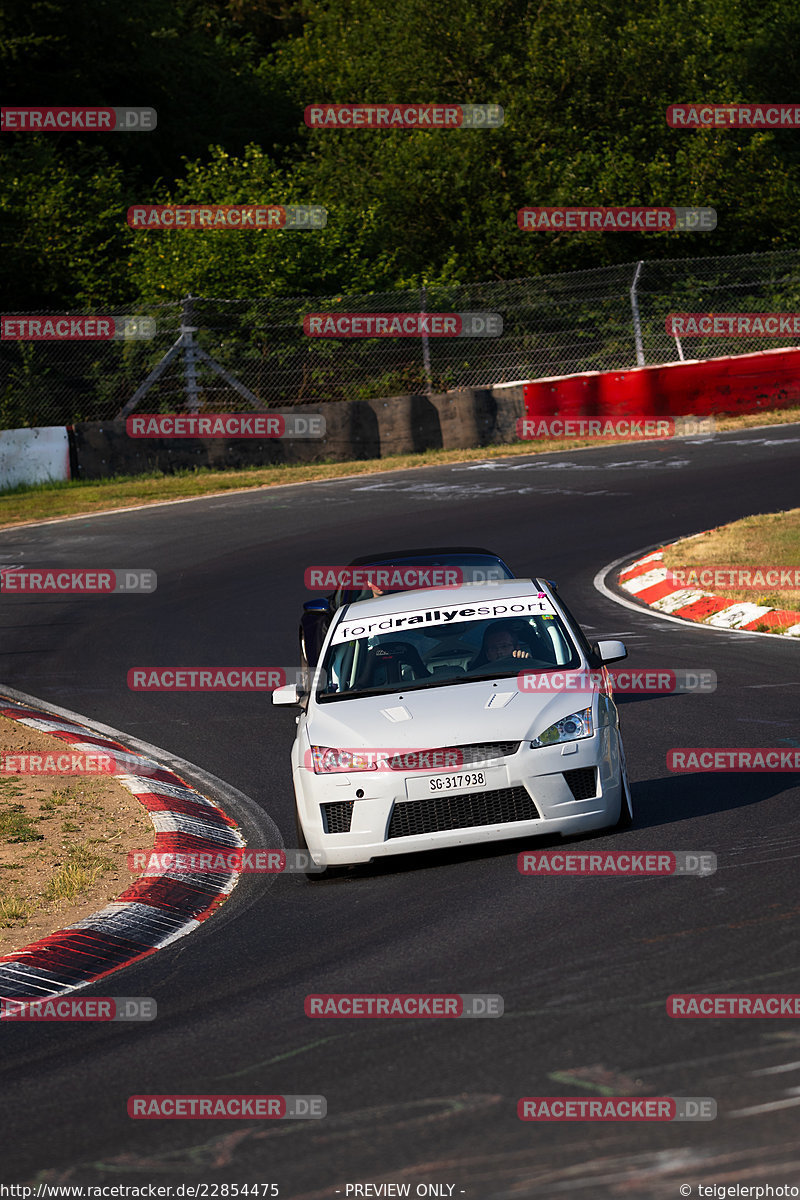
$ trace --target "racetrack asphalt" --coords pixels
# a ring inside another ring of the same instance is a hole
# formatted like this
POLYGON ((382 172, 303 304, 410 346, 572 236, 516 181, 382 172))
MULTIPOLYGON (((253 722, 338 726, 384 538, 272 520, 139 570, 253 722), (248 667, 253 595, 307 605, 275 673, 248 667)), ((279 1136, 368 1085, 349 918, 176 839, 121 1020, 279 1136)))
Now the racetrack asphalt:
POLYGON ((142 596, 0 598, 0 682, 169 750, 232 784, 257 802, 236 815, 251 846, 270 845, 270 818, 294 845, 290 755, 295 711, 273 709, 265 694, 135 693, 125 685, 129 667, 294 665, 305 567, 419 545, 483 545, 501 555, 518 574, 552 577, 590 637, 622 637, 632 667, 707 668, 718 674, 716 693, 618 698, 637 815, 633 830, 573 842, 576 849, 712 850, 720 866, 707 878, 524 878, 515 869, 518 850, 560 843, 529 840, 386 861, 335 880, 307 883, 302 876, 245 876, 222 911, 192 935, 82 994, 154 996, 159 1016, 152 1024, 0 1024, 0 1123, 5 1180, 80 1184, 277 1183, 285 1199, 344 1196, 347 1183, 453 1184, 453 1197, 490 1198, 562 1195, 675 1197, 684 1183, 800 1183, 800 1023, 796 1018, 671 1020, 664 1003, 673 992, 800 992, 798 876, 800 777, 787 774, 670 774, 665 752, 676 746, 790 746, 798 743, 799 648, 775 638, 681 626, 618 606, 591 584, 602 564, 746 515, 798 506, 800 425, 722 434, 703 441, 641 444, 449 466, 258 491, 51 525, 0 531, 0 564, 84 567, 122 565, 156 570, 158 590, 142 596), (714 1096, 720 1109, 714 1122, 672 1124, 522 1123, 515 1114, 520 1096, 599 1096, 598 1087, 619 1095, 714 1096), (347 992, 499 992, 506 1014, 495 1020, 311 1020, 303 1014, 306 993, 347 992), (323 1094, 329 1110, 323 1121, 134 1121, 126 1115, 127 1098, 145 1093, 323 1094))

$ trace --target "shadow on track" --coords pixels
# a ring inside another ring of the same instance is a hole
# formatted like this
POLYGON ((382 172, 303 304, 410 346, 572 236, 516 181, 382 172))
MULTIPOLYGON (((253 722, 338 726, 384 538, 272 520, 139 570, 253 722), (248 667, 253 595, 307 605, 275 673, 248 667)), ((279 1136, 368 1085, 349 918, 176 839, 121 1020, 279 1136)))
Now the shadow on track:
MULTIPOLYGON (((339 874, 314 882, 314 888, 337 886, 369 879, 423 872, 498 858, 515 857, 521 852, 583 844, 589 849, 594 842, 611 838, 620 848, 642 850, 654 848, 635 845, 636 832, 666 827, 694 818, 762 803, 797 785, 800 778, 797 773, 786 772, 777 777, 730 772, 723 779, 705 774, 670 776, 631 784, 634 806, 634 824, 623 833, 610 829, 572 836, 551 835, 531 836, 478 845, 417 852, 406 855, 397 855, 345 869, 339 874)), ((665 842, 662 849, 671 849, 665 842)))

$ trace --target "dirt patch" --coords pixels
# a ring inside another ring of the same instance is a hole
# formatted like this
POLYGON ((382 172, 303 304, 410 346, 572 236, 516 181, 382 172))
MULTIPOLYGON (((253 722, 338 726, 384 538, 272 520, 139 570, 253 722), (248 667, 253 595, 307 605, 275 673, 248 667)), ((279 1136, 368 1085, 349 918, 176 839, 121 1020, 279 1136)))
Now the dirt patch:
MULTIPOLYGON (((152 823, 138 800, 111 775, 0 775, 0 954, 6 954, 93 913, 126 889, 138 874, 127 869, 126 858, 128 851, 152 847, 155 838, 152 823)), ((61 740, 0 715, 0 748, 4 753, 52 755, 69 748, 61 740)))

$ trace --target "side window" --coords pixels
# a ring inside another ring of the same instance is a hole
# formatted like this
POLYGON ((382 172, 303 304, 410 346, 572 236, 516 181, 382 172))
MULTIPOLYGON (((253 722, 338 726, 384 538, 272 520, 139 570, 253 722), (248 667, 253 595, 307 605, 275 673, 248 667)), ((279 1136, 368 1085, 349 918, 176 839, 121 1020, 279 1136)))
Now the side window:
POLYGON ((355 644, 351 643, 345 643, 338 646, 328 657, 329 677, 323 681, 322 694, 328 694, 338 692, 350 686, 350 677, 353 663, 355 644))
POLYGON ((546 622, 539 618, 533 617, 527 622, 529 631, 528 636, 524 639, 527 647, 531 652, 533 659, 540 663, 556 665, 561 661, 558 655, 557 647, 550 635, 550 626, 553 622, 546 622))
POLYGON ((547 633, 553 645, 556 657, 556 661, 558 665, 564 665, 570 661, 572 653, 566 642, 561 630, 555 622, 548 622, 547 627, 547 633))
POLYGON ((575 639, 586 658, 591 662, 594 656, 588 641, 581 627, 557 590, 553 589, 555 598, 570 626, 570 632, 575 639))

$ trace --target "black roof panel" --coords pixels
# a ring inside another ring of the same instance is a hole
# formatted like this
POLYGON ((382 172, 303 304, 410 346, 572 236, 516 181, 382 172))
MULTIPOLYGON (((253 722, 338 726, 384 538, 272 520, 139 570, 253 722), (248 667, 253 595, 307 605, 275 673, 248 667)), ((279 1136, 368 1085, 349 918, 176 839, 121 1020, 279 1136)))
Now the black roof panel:
POLYGON ((403 560, 447 554, 458 554, 483 555, 493 559, 497 559, 501 557, 488 549, 474 547, 453 546, 449 547, 432 547, 411 549, 389 552, 378 552, 353 559, 348 565, 360 565, 403 562, 403 560))

